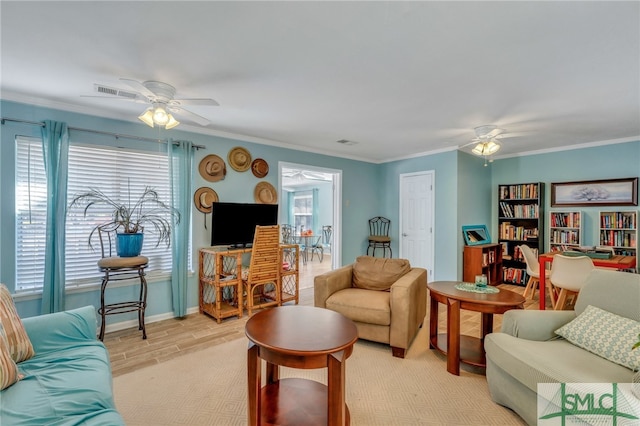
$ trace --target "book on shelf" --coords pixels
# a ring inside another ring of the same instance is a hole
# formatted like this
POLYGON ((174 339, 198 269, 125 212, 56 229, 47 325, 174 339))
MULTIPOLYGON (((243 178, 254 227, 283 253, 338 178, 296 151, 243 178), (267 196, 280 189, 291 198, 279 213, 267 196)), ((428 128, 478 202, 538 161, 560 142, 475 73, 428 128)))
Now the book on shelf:
POLYGON ((503 282, 513 284, 525 285, 528 281, 529 277, 525 269, 517 268, 505 268, 503 271, 503 282))
POLYGON ((499 185, 499 193, 500 199, 533 199, 538 198, 538 184, 521 184, 517 185, 499 185))

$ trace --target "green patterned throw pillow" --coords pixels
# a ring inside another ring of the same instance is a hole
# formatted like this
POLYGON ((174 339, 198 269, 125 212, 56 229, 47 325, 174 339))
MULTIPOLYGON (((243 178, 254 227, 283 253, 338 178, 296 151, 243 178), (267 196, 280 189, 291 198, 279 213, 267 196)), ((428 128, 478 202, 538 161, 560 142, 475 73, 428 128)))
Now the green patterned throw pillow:
POLYGON ((589 351, 610 361, 634 370, 640 368, 640 350, 633 351, 632 348, 640 331, 640 322, 635 321, 603 310, 590 305, 572 321, 555 331, 555 333, 563 337, 573 344, 589 351))

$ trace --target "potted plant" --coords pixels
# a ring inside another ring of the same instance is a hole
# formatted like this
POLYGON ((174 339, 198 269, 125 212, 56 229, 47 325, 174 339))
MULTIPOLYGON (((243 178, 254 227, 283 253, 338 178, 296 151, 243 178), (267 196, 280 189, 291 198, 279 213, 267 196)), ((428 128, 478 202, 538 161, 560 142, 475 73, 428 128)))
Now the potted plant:
POLYGON ((116 249, 119 257, 130 257, 139 255, 142 247, 144 227, 153 226, 158 236, 156 247, 164 241, 169 248, 172 223, 178 224, 180 220, 180 214, 178 210, 168 205, 161 200, 157 191, 147 186, 134 202, 131 198, 129 189, 126 202, 114 199, 98 189, 92 188, 85 192, 75 195, 68 207, 84 205, 84 218, 91 207, 101 205, 107 206, 112 209, 110 221, 101 223, 95 226, 91 231, 88 238, 90 248, 93 235, 99 231, 116 231, 117 235, 116 242, 116 249))

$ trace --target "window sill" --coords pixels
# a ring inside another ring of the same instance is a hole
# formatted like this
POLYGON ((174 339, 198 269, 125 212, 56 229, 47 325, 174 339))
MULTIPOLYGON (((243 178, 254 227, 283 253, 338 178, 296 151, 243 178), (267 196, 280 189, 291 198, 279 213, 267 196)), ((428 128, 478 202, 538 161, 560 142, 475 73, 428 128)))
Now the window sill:
MULTIPOLYGON (((66 290, 66 294, 75 294, 89 292, 99 291, 101 287, 101 282, 85 282, 85 283, 69 286, 66 290)), ((42 291, 39 290, 34 292, 25 292, 11 294, 15 302, 42 299, 42 291)), ((169 281, 171 278, 171 273, 163 273, 157 274, 147 275, 147 283, 150 284, 169 281)), ((138 281, 134 279, 123 281, 115 281, 109 284, 109 288, 116 288, 137 285, 138 281)), ((191 270, 188 274, 189 278, 194 277, 195 272, 191 270)))

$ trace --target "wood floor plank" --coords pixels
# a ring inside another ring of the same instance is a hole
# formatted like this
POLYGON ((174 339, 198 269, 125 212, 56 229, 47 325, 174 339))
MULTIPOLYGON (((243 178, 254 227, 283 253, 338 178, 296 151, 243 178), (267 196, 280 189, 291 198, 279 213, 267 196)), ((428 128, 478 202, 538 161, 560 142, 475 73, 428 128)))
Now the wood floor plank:
MULTIPOLYGON (((105 334, 104 342, 109 351, 112 365, 113 377, 147 366, 152 365, 212 346, 219 345, 244 336, 244 327, 248 317, 243 314, 243 318, 231 317, 224 320, 219 325, 212 317, 195 313, 180 319, 171 319, 147 324, 148 340, 142 340, 137 327, 105 334)), ((313 306, 313 278, 317 275, 330 270, 331 260, 326 254, 322 263, 316 259, 300 266, 301 286, 299 297, 299 305, 313 306)), ((461 333, 476 336, 480 336, 480 314, 462 310, 461 315, 461 333)), ((439 324, 441 330, 446 329, 446 309, 442 304, 439 309, 439 324)), ((501 287, 523 294, 524 287, 502 284, 501 287)), ((525 309, 537 309, 537 297, 532 300, 526 300, 525 309)), ((494 330, 498 331, 501 325, 502 315, 495 315, 494 330)))

